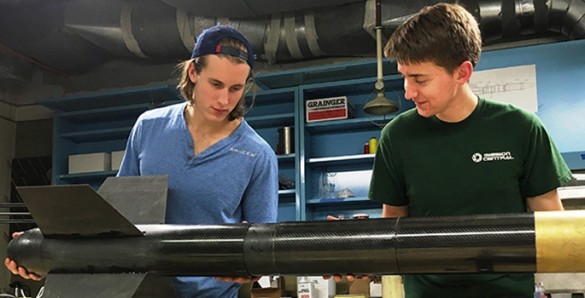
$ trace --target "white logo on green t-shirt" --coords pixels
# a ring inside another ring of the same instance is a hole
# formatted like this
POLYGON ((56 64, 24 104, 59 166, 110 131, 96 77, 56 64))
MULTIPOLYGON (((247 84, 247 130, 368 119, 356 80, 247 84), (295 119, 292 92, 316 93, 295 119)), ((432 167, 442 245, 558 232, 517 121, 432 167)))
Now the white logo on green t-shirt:
POLYGON ((474 153, 472 156, 472 160, 476 163, 483 162, 481 161, 487 162, 494 161, 509 160, 513 160, 514 158, 511 153, 511 152, 507 151, 505 152, 501 152, 483 153, 485 154, 478 153, 474 153))

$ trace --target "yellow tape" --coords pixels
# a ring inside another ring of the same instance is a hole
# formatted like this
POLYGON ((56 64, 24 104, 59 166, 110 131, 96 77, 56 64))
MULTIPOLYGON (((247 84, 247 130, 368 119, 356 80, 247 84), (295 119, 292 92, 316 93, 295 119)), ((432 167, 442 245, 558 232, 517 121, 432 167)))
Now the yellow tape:
POLYGON ((572 211, 559 211, 535 212, 534 218, 535 222, 536 248, 536 262, 537 272, 585 272, 585 210, 576 210, 572 211))

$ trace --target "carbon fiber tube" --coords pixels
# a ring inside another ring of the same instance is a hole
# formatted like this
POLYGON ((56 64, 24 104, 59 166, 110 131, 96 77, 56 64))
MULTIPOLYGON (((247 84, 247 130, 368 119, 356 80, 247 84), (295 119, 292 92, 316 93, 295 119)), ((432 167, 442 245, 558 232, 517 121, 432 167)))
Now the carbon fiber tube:
POLYGON ((236 276, 288 274, 296 275, 340 273, 397 274, 499 272, 585 272, 585 254, 581 249, 585 243, 585 236, 582 227, 585 217, 584 211, 566 211, 517 214, 452 217, 409 218, 333 221, 291 222, 272 224, 205 225, 188 226, 166 225, 136 225, 144 236, 126 237, 86 237, 64 236, 45 238, 39 229, 30 230, 9 243, 8 256, 34 273, 45 275, 49 273, 104 273, 145 272, 169 275, 236 276))
MULTIPOLYGON (((264 231, 257 236, 249 232, 248 236, 252 239, 246 239, 246 262, 250 269, 251 275, 288 274, 301 274, 316 275, 334 272, 374 273, 397 272, 395 253, 396 245, 396 234, 395 230, 397 219, 375 219, 371 220, 293 222, 270 225, 266 224, 258 227, 264 231)), ((251 227, 252 232, 259 228, 251 227)))
POLYGON ((479 217, 467 216, 430 219, 434 223, 430 226, 427 218, 421 218, 403 219, 399 225, 397 255, 400 272, 416 273, 437 272, 441 273, 460 272, 532 272, 536 271, 535 262, 535 241, 534 218, 532 214, 516 214, 514 215, 488 215, 479 217), (421 263, 422 258, 425 262, 421 263))
POLYGON ((202 275, 219 276, 223 275, 244 276, 248 275, 244 261, 243 242, 248 229, 248 225, 198 226, 156 225, 136 225, 144 233, 144 237, 62 237, 44 238, 39 229, 31 229, 9 243, 8 255, 20 265, 37 274, 45 275, 49 272, 54 273, 106 273, 147 272, 165 275, 202 275))

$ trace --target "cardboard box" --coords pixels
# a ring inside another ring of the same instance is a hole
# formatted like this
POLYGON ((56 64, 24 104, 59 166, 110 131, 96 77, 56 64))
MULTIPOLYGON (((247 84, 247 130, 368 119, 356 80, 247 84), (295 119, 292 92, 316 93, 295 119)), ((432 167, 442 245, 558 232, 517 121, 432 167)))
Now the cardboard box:
POLYGON ((339 97, 334 97, 318 99, 310 99, 305 102, 306 122, 311 122, 331 120, 340 119, 345 119, 350 117, 351 111, 353 108, 350 104, 346 96, 341 96, 339 97))
POLYGON ((119 170, 125 151, 121 150, 123 151, 112 151, 111 154, 111 170, 119 170))
POLYGON ((371 296, 370 295, 370 279, 363 280, 361 279, 355 279, 354 281, 350 282, 349 290, 349 294, 358 295, 363 295, 367 297, 371 296))
POLYGON ((73 155, 69 155, 68 159, 69 165, 69 174, 82 173, 92 172, 107 171, 111 171, 111 162, 110 153, 101 152, 99 153, 79 154, 73 155))
POLYGON ((251 293, 251 298, 280 298, 281 296, 281 289, 279 288, 252 288, 251 293))

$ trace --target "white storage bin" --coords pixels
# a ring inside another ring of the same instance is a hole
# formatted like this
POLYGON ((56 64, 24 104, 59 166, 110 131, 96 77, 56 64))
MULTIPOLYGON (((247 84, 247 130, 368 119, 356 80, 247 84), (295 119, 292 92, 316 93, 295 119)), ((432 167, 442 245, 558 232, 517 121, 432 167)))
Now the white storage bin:
POLYGON ((110 153, 101 152, 99 153, 79 154, 73 155, 69 155, 68 159, 69 163, 69 174, 82 173, 92 172, 107 171, 111 171, 111 164, 110 153))

